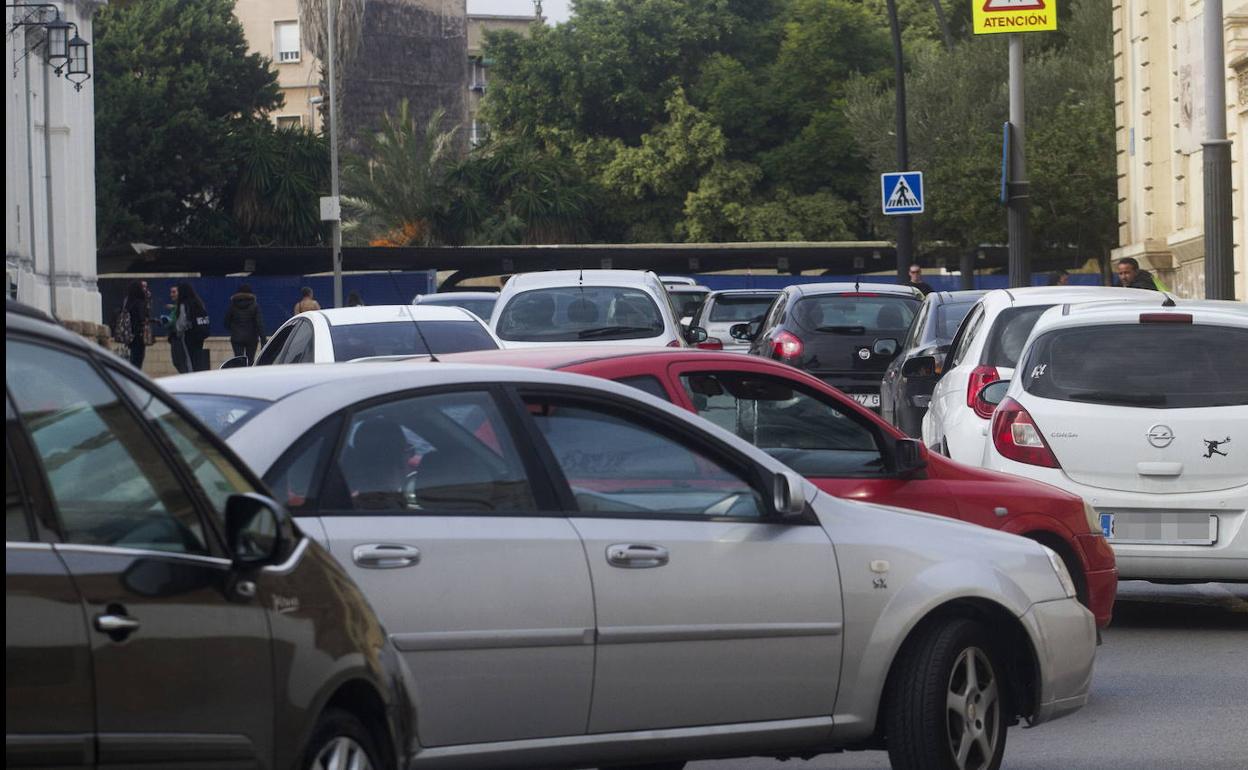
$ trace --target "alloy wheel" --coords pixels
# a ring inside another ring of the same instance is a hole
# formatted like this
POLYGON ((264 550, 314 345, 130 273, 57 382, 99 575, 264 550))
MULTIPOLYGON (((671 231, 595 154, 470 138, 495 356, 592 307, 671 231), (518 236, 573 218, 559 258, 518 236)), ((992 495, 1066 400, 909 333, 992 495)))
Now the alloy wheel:
POLYGON ((362 746, 351 738, 344 736, 339 736, 328 741, 317 755, 311 766, 312 770, 373 770, 368 754, 362 746))
POLYGON ((1000 693, 995 672, 987 655, 979 647, 966 647, 958 656, 950 674, 947 696, 946 720, 950 751, 959 770, 979 770, 988 767, 996 753, 997 743, 1000 737, 1000 693))

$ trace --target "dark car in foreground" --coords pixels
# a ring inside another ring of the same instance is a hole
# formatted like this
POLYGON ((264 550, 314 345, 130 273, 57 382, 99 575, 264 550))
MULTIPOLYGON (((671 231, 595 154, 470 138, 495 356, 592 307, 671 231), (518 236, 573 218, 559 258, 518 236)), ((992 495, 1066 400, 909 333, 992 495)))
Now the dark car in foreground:
POLYGON ((866 407, 878 410, 880 405, 880 382, 886 368, 896 354, 923 297, 917 288, 890 284, 818 283, 785 287, 761 323, 741 324, 731 328, 734 339, 751 341, 749 353, 781 361, 804 370, 844 392, 866 407))
POLYGON ((409 675, 365 598, 329 554, 305 536, 234 453, 131 366, 61 328, 38 312, 10 302, 6 312, 6 767, 236 767, 309 770, 322 767, 403 768, 411 751, 409 675))
POLYGON ((922 419, 930 401, 937 373, 943 365, 945 354, 962 321, 976 301, 985 291, 932 292, 926 296, 913 321, 899 353, 887 367, 881 385, 881 417, 913 437, 921 436, 922 419))

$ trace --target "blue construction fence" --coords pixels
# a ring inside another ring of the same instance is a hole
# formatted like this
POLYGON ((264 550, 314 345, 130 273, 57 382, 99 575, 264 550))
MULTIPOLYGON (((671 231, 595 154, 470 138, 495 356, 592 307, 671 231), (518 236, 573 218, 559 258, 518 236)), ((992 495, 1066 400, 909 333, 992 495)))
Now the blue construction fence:
MULTIPOLYGON (((688 276, 714 290, 752 288, 781 289, 789 285, 832 282, 845 282, 852 283, 856 280, 863 284, 878 283, 895 285, 897 281, 893 275, 851 275, 799 276, 766 274, 758 275, 728 274, 692 274, 688 276)), ((960 276, 924 274, 923 279, 937 291, 957 291, 962 289, 960 276)), ((975 275, 974 279, 975 289, 996 289, 1009 287, 1009 276, 1004 274, 975 275)), ((1095 274, 1080 274, 1070 273, 1068 285, 1105 286, 1102 276, 1095 274)), ((1032 286, 1045 286, 1049 284, 1049 273, 1039 273, 1032 276, 1032 286)))
MULTIPOLYGON (((266 333, 270 334, 292 316, 294 306, 300 299, 302 286, 311 288, 317 301, 325 308, 333 305, 333 276, 259 276, 237 277, 159 277, 130 275, 119 278, 101 278, 98 282, 102 300, 104 321, 111 326, 123 302, 127 286, 133 280, 147 280, 152 299, 151 308, 153 317, 157 319, 168 312, 170 288, 183 280, 189 282, 204 302, 212 322, 210 336, 228 336, 223 321, 231 297, 244 283, 249 284, 259 303, 266 333)), ((352 291, 358 292, 366 305, 408 304, 417 295, 435 291, 436 278, 431 271, 344 274, 343 283, 344 299, 352 291)), ((161 325, 154 331, 159 336, 168 332, 161 325)))

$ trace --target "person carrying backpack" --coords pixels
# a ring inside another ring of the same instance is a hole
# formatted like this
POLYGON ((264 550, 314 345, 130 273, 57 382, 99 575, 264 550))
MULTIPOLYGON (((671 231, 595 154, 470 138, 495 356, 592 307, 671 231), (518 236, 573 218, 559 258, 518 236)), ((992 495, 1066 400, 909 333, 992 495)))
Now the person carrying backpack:
POLYGON ((174 301, 169 320, 172 330, 169 337, 175 368, 181 373, 207 370, 209 366, 208 352, 203 347, 210 331, 210 319, 204 304, 188 281, 178 283, 171 292, 171 297, 174 301))
POLYGON ((145 359, 146 347, 149 342, 148 336, 150 317, 147 293, 142 281, 133 281, 128 285, 125 297, 114 324, 113 339, 128 348, 128 359, 132 365, 141 370, 145 359))
POLYGON ((265 336, 262 315, 257 299, 249 284, 243 283, 230 299, 230 304, 224 316, 224 323, 229 333, 234 356, 246 356, 248 363, 254 363, 257 350, 265 336))

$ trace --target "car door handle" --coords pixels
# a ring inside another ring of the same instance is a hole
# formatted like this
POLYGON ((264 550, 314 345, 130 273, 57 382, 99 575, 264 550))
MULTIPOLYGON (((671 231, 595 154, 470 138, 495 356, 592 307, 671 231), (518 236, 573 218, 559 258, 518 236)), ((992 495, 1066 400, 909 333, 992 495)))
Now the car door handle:
POLYGON ((418 548, 399 544, 366 544, 356 546, 352 551, 352 557, 355 564, 363 568, 372 569, 393 569, 414 566, 420 562, 420 552, 418 548))
POLYGON ((667 549, 660 546, 644 544, 617 544, 609 546, 606 550, 607 563, 615 567, 637 569, 659 567, 667 564, 669 560, 669 553, 667 549))
POLYGON ((109 612, 96 616, 94 620, 94 627, 98 631, 106 634, 115 641, 122 641, 129 635, 140 628, 141 623, 137 620, 124 614, 124 611, 119 612, 111 607, 109 612))

